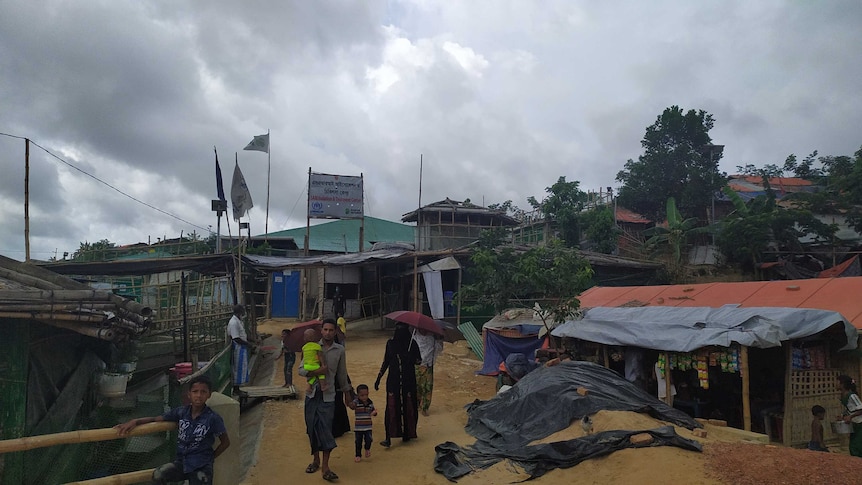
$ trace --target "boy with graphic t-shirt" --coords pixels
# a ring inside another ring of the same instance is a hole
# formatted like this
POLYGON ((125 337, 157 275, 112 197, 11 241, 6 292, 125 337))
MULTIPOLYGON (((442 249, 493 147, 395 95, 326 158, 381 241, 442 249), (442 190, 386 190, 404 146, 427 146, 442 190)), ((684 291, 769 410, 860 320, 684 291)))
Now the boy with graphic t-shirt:
POLYGON ((191 404, 172 409, 160 416, 134 419, 116 426, 119 435, 126 435, 138 425, 154 422, 170 421, 177 422, 178 428, 177 449, 175 461, 158 467, 153 472, 153 482, 161 484, 176 481, 188 480, 189 485, 211 484, 213 480, 213 468, 214 460, 229 447, 230 441, 222 418, 205 404, 211 395, 212 382, 205 376, 197 376, 190 381, 188 395, 191 404), (219 446, 213 449, 216 437, 219 439, 219 446))

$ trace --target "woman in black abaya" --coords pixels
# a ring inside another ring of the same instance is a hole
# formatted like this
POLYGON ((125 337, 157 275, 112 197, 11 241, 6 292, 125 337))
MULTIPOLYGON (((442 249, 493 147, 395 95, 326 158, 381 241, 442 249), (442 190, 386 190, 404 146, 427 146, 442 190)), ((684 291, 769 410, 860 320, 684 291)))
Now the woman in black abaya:
POLYGON ((374 387, 379 391, 379 385, 383 375, 388 371, 386 382, 385 440, 380 443, 384 447, 390 447, 392 438, 402 438, 403 442, 417 438, 416 431, 418 420, 417 386, 415 372, 415 365, 421 362, 421 356, 417 345, 413 344, 410 331, 406 325, 400 323, 396 325, 393 337, 387 341, 384 359, 374 387))

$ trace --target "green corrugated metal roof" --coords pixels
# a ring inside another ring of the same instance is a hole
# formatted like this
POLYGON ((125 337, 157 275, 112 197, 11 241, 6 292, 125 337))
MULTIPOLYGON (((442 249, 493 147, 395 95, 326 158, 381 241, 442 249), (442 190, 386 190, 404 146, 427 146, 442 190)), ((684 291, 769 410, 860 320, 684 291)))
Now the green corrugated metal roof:
MULTIPOLYGON (((360 219, 342 219, 311 226, 309 232, 309 251, 337 252, 358 252, 359 240, 359 231, 361 223, 360 219)), ((415 226, 408 225, 372 217, 365 216, 364 250, 368 250, 375 242, 402 242, 415 243, 415 226)), ((269 233, 269 237, 293 237, 299 249, 304 249, 303 243, 306 231, 306 226, 292 229, 269 233)))

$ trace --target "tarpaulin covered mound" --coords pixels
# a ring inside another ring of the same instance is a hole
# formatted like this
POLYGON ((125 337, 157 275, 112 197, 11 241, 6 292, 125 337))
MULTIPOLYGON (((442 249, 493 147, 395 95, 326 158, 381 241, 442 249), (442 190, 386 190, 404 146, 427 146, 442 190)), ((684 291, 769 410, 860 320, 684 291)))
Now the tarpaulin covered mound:
POLYGON ((640 412, 662 421, 692 429, 702 426, 684 413, 670 407, 630 383, 613 371, 598 365, 586 362, 564 362, 556 366, 539 369, 527 375, 511 389, 487 401, 474 403, 468 406, 468 422, 465 430, 478 440, 466 449, 449 442, 437 446, 435 469, 451 480, 464 475, 475 469, 487 467, 505 458, 512 459, 532 477, 537 477, 554 468, 573 466, 586 459, 608 454, 617 450, 634 446, 629 439, 632 435, 644 432, 651 434, 655 441, 649 446, 670 445, 700 451, 700 443, 677 436, 671 425, 649 430, 611 430, 579 438, 553 443, 530 444, 568 427, 574 421, 602 410, 640 412), (587 389, 586 395, 578 394, 578 388, 587 389))

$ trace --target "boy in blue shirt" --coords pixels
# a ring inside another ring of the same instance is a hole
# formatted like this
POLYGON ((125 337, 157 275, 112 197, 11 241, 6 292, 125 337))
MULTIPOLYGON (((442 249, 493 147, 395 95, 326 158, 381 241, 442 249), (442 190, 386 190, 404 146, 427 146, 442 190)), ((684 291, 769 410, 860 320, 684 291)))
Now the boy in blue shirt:
POLYGON ((154 483, 165 484, 169 482, 188 480, 189 485, 212 484, 214 459, 227 449, 230 444, 223 419, 205 404, 211 395, 212 383, 207 376, 197 376, 190 381, 188 395, 190 404, 172 409, 161 416, 134 419, 116 426, 119 435, 126 435, 138 425, 154 422, 168 421, 177 422, 178 428, 177 450, 175 461, 156 468, 153 474, 154 483), (218 447, 213 449, 216 437, 220 440, 218 447))

